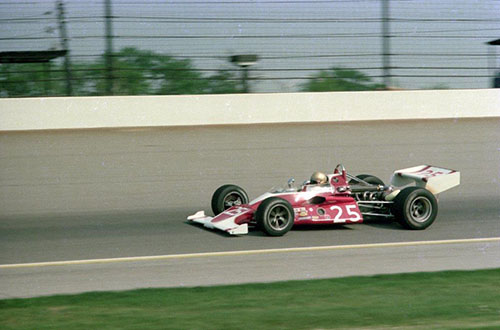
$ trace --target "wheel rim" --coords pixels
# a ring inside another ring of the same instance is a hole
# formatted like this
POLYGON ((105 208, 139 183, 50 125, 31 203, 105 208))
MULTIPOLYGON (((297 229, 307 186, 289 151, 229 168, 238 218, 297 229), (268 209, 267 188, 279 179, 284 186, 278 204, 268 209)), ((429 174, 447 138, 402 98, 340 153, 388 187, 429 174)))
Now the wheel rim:
POLYGON ((413 219, 417 222, 422 223, 428 220, 430 217, 432 213, 432 205, 429 199, 425 197, 419 197, 415 199, 414 199, 410 206, 410 212, 413 219))
POLYGON ((275 205, 269 212, 269 214, 268 221, 271 228, 277 231, 280 231, 286 228, 290 221, 290 211, 285 207, 281 205, 275 205))
POLYGON ((223 202, 224 210, 228 209, 234 206, 238 206, 243 204, 243 197, 241 194, 233 192, 229 194, 224 197, 223 202))

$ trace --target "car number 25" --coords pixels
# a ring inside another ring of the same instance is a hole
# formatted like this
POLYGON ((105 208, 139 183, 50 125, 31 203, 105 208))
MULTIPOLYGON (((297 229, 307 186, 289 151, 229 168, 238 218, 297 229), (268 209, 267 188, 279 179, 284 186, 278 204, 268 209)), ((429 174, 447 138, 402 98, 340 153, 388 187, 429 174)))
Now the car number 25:
POLYGON ((343 205, 339 206, 335 205, 330 207, 330 210, 336 212, 334 217, 333 220, 334 223, 339 222, 351 221, 354 222, 358 221, 362 219, 361 215, 358 210, 356 205, 343 205))

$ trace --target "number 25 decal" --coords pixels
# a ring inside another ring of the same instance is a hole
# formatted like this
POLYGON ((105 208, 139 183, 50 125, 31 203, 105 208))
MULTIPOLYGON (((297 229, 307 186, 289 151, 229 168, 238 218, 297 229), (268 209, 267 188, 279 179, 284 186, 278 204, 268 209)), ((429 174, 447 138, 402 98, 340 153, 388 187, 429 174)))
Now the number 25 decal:
POLYGON ((342 207, 338 206, 332 206, 331 205, 330 210, 335 211, 337 211, 337 213, 332 221, 337 222, 342 222, 347 220, 352 221, 356 221, 361 220, 361 216, 356 209, 356 205, 345 205, 345 210, 347 214, 347 218, 343 217, 344 213, 344 209, 342 207))
POLYGON ((427 177, 433 177, 442 175, 446 174, 444 172, 434 171, 430 169, 428 170, 423 172, 423 175, 427 177))

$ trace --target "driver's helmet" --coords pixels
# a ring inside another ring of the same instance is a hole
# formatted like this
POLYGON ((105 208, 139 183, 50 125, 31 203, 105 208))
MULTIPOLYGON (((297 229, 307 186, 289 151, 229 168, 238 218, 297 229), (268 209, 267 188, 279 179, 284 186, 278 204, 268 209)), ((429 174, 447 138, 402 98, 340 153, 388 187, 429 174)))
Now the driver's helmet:
POLYGON ((327 183, 328 180, 327 175, 321 172, 314 172, 311 177, 310 179, 310 183, 313 184, 323 184, 327 183))

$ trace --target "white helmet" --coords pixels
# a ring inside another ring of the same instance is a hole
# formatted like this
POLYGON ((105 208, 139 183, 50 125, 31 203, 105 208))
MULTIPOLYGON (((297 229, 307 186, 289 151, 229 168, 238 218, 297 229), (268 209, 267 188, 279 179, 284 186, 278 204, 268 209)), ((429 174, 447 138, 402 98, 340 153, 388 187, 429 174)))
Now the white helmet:
POLYGON ((310 182, 312 184, 322 184, 327 183, 328 180, 327 175, 321 172, 314 172, 311 177, 310 182))

